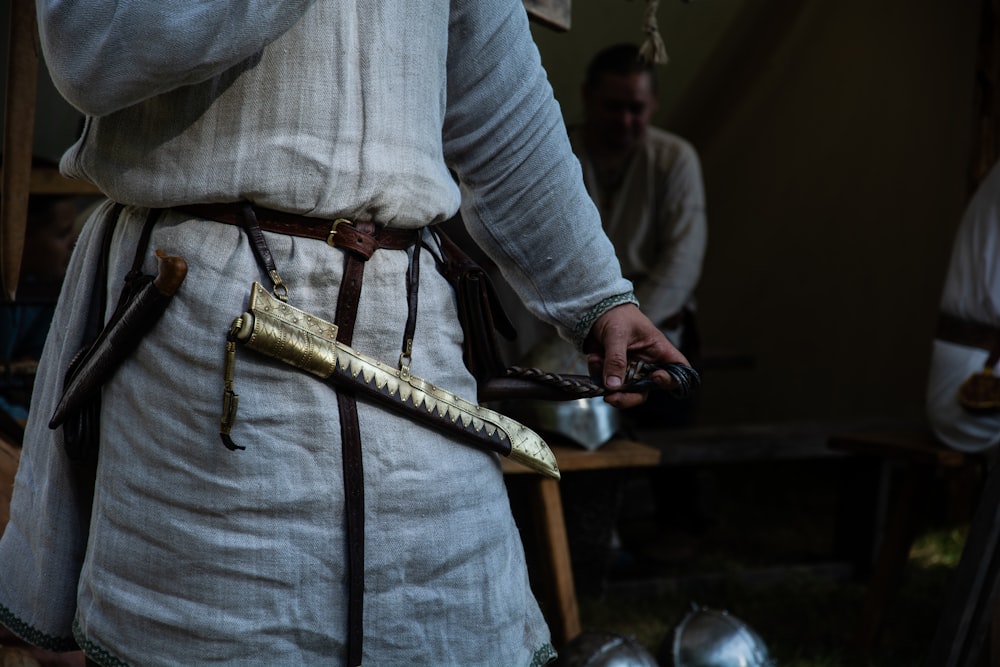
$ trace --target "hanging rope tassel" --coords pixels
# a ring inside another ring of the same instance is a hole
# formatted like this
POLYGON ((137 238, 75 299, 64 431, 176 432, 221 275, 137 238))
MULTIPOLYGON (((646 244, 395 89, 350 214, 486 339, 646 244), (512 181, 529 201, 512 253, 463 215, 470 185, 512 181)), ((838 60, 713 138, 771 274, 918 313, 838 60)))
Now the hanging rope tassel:
POLYGON ((658 65, 666 65, 669 60, 664 43, 660 34, 656 17, 659 0, 646 0, 646 9, 643 30, 646 36, 644 41, 640 48, 640 59, 658 65))

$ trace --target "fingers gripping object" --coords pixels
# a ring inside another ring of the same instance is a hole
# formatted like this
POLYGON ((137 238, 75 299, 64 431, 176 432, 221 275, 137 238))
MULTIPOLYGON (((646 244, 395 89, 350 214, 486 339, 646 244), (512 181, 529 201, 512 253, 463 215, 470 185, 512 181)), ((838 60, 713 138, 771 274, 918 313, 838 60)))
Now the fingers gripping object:
POLYGON ((688 399, 700 386, 700 375, 690 366, 674 363, 651 363, 640 360, 629 364, 623 384, 617 391, 624 392, 630 392, 654 390, 659 388, 652 378, 653 374, 658 371, 664 371, 675 381, 675 387, 669 390, 670 395, 678 399, 688 399))

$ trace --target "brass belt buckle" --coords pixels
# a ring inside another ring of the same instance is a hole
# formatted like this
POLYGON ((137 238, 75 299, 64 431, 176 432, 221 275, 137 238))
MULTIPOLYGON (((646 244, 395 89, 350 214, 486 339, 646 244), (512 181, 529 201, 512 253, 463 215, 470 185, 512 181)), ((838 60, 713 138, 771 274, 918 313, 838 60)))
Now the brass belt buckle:
POLYGON ((337 229, 340 224, 346 224, 350 225, 351 221, 343 218, 339 218, 333 221, 331 228, 326 241, 328 245, 332 247, 336 247, 335 237, 337 233, 337 229))

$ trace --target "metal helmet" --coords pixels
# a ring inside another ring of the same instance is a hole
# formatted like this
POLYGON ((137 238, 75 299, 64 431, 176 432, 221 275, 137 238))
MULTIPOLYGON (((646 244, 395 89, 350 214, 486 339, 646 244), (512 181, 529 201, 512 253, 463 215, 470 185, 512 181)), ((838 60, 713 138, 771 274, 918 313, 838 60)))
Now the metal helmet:
POLYGON ((497 407, 499 411, 522 423, 547 438, 553 437, 566 439, 588 450, 595 450, 612 438, 620 429, 620 415, 616 408, 604 402, 601 397, 595 397, 563 401, 525 400, 507 402, 497 407))
POLYGON ((658 667, 656 659, 643 645, 634 638, 612 633, 588 632, 579 635, 568 643, 559 653, 558 659, 553 663, 553 667, 658 667))
POLYGON ((659 661, 663 667, 775 667, 763 640, 747 625, 727 612, 695 607, 676 627, 661 646, 659 661))
MULTIPOLYGON (((557 435, 589 450, 595 450, 612 438, 619 430, 621 423, 620 412, 600 397, 564 401, 526 400, 511 401, 499 410, 545 436, 557 435)), ((586 358, 566 341, 554 336, 543 340, 524 356, 520 363, 528 367, 538 368, 557 373, 588 374, 586 358)))

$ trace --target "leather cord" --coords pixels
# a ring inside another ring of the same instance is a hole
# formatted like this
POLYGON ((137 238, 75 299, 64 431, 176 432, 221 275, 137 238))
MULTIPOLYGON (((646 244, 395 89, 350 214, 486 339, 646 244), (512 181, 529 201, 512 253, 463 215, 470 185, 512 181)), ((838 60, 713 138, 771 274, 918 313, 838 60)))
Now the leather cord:
POLYGON ((408 312, 404 330, 400 360, 401 369, 408 369, 411 359, 414 334, 415 330, 418 306, 419 275, 421 243, 416 243, 413 247, 410 257, 408 271, 406 275, 407 307, 408 312))

